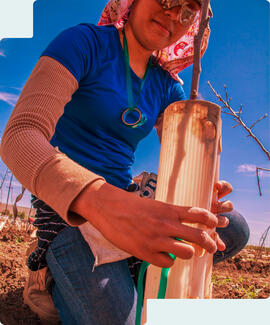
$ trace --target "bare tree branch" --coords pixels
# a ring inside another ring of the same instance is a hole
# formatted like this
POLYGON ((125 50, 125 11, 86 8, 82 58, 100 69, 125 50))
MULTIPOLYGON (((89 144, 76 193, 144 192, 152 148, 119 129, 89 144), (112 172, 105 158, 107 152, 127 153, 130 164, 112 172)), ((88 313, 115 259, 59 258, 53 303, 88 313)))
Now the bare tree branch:
POLYGON ((234 116, 232 114, 224 111, 222 111, 222 113, 232 116, 234 116))
POLYGON ((270 232, 270 226, 267 227, 267 228, 261 236, 259 242, 259 249, 257 253, 257 256, 260 256, 262 253, 263 248, 265 245, 266 239, 267 237, 270 232))
POLYGON ((241 103, 239 113, 239 118, 241 116, 242 110, 243 105, 241 103))
POLYGON ((266 114, 254 122, 249 128, 251 129, 252 128, 259 122, 268 116, 267 112, 266 114))
MULTIPOLYGON (((225 107, 229 110, 231 114, 238 123, 248 132, 248 136, 252 137, 257 143, 265 154, 267 157, 269 161, 270 159, 270 154, 269 152, 264 146, 261 142, 251 130, 251 128, 247 127, 247 126, 244 122, 241 117, 242 109, 242 105, 240 106, 240 110, 237 115, 237 112, 233 110, 233 109, 229 104, 229 100, 231 99, 228 99, 226 86, 224 86, 225 90, 226 97, 226 101, 218 94, 212 86, 210 82, 208 80, 208 83, 211 89, 218 99, 218 100, 222 102, 225 107)), ((267 116, 265 116, 254 122, 256 123, 251 126, 253 126, 258 122, 267 116)))
POLYGON ((261 188, 260 183, 259 175, 258 171, 258 167, 256 167, 256 171, 257 181, 259 191, 259 195, 262 196, 261 188))
POLYGON ((257 185, 258 184, 259 191, 259 195, 262 196, 262 193, 260 183, 259 174, 259 170, 268 171, 270 171, 270 169, 260 167, 256 167, 257 185))
POLYGON ((231 127, 234 128, 235 128, 239 126, 240 125, 242 124, 239 123, 231 127))
POLYGON ((17 196, 13 205, 13 213, 14 219, 16 219, 18 214, 17 204, 22 198, 25 191, 25 189, 22 185, 22 192, 17 196))
POLYGON ((0 190, 1 190, 4 184, 4 182, 6 178, 8 173, 8 169, 6 169, 6 171, 3 177, 2 176, 2 180, 0 186, 0 190))

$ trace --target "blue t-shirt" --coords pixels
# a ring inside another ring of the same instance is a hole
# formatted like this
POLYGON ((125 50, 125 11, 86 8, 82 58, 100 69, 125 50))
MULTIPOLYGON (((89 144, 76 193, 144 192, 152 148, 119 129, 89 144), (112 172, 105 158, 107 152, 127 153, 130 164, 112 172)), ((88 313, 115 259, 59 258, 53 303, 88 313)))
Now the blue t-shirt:
POLYGON ((147 76, 145 84, 140 96, 138 96, 142 80, 131 70, 132 83, 134 98, 139 98, 137 105, 147 117, 147 122, 142 126, 132 129, 123 124, 121 117, 122 113, 128 106, 125 72, 124 54, 117 29, 113 26, 97 26, 90 24, 81 24, 64 31, 53 40, 41 55, 54 58, 69 70, 79 83, 79 88, 73 95, 71 101, 67 103, 63 114, 57 123, 55 133, 51 141, 52 146, 58 146, 59 150, 84 167, 105 178, 107 182, 121 188, 125 188, 131 183, 131 167, 134 161, 134 153, 139 142, 150 133, 158 117, 171 102, 186 99, 181 85, 176 81, 165 71, 157 65, 152 64, 147 76))

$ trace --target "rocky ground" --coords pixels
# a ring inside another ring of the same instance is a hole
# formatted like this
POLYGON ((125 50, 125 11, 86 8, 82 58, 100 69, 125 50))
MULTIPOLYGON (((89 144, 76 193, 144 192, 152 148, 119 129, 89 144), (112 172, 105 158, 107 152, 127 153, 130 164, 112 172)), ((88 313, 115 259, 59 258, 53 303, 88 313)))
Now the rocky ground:
MULTIPOLYGON (((25 253, 30 241, 34 239, 29 236, 32 231, 21 230, 17 230, 13 227, 10 228, 5 226, 0 233, 0 324, 7 325, 36 325, 41 324, 38 318, 27 306, 23 304, 22 291, 27 275, 27 268, 25 264, 25 253)), ((212 278, 213 286, 213 298, 232 299, 249 299, 268 298, 270 294, 270 249, 262 251, 258 253, 258 249, 251 247, 247 247, 239 254, 233 258, 219 264, 214 267, 212 278)))

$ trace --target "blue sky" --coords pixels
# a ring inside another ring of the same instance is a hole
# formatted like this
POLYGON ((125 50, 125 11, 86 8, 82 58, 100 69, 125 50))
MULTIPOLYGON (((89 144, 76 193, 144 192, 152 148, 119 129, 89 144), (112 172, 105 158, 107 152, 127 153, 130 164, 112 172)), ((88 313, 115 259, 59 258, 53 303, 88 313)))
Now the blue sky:
MULTIPOLYGON (((224 94, 223 89, 225 83, 228 88, 229 95, 232 99, 231 106, 237 110, 243 103, 243 118, 248 126, 263 115, 269 112, 270 99, 269 94, 269 53, 270 49, 269 24, 269 2, 265 0, 228 0, 224 1, 211 1, 214 15, 210 23, 211 35, 208 49, 202 60, 202 71, 199 90, 201 99, 218 102, 207 84, 208 79, 219 93, 224 94)), ((1 135, 22 88, 44 48, 59 32, 68 27, 83 22, 97 23, 100 14, 107 1, 103 0, 95 1, 83 0, 37 0, 34 4, 34 36, 30 38, 3 38, 0 44, 0 135, 1 135)), ((251 229, 250 243, 257 244, 262 233, 270 224, 270 173, 265 172, 261 176, 263 196, 258 195, 257 183, 255 175, 255 166, 270 168, 270 163, 257 145, 251 138, 247 138, 245 132, 241 127, 233 128, 234 123, 231 117, 223 114, 223 149, 221 161, 221 178, 231 182, 234 187, 234 191, 229 197, 234 203, 236 209, 244 215, 251 229)), ((135 175, 143 170, 158 172, 159 143, 154 130, 139 146, 133 171, 135 175)), ((270 144, 269 132, 270 126, 269 117, 254 127, 254 131, 269 150, 270 144)), ((184 81, 184 90, 189 94, 191 80, 192 68, 190 66, 179 75, 184 81)), ((29 21, 20 17, 20 22, 16 19, 13 27, 20 31, 24 23, 29 25, 29 21)), ((13 184, 12 201, 20 189, 20 184, 16 180, 13 184)), ((6 200, 8 180, 0 193, 0 199, 6 200)), ((0 173, 3 177, 6 167, 0 160, 0 173)), ((29 194, 25 194, 23 205, 29 205, 29 194)), ((2 15, 6 8, 3 3, 1 9, 2 15)))

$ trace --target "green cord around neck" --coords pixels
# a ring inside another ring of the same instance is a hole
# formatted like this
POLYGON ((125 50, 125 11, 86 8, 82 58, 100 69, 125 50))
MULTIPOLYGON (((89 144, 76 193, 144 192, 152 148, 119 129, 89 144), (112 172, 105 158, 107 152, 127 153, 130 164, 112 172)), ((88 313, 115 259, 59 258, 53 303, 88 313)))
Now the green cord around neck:
POLYGON ((133 89, 132 85, 130 64, 128 46, 126 37, 124 29, 122 30, 123 36, 124 54, 125 62, 126 84, 128 99, 128 107, 122 114, 122 122, 127 126, 133 128, 135 128, 142 125, 146 123, 147 119, 146 115, 142 113, 140 109, 137 106, 142 91, 145 84, 146 79, 152 63, 152 57, 150 57, 147 66, 147 68, 144 75, 140 86, 138 98, 137 99, 135 104, 134 102, 133 89), (128 123, 125 118, 130 114, 135 111, 138 113, 139 117, 136 122, 132 123, 128 123))

